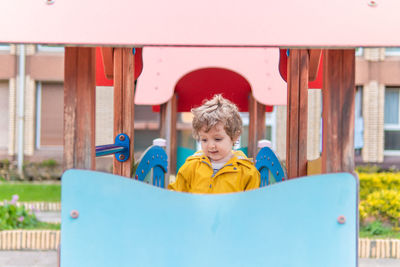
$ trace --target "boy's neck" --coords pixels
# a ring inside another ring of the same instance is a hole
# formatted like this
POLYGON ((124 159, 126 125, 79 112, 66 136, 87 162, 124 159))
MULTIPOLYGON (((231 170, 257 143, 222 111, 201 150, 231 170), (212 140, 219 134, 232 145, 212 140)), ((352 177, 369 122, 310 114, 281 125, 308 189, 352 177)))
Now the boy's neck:
POLYGON ((224 164, 228 162, 234 155, 232 151, 231 152, 227 157, 226 157, 220 160, 216 161, 214 161, 209 158, 210 162, 212 163, 216 163, 220 164, 222 163, 224 164))

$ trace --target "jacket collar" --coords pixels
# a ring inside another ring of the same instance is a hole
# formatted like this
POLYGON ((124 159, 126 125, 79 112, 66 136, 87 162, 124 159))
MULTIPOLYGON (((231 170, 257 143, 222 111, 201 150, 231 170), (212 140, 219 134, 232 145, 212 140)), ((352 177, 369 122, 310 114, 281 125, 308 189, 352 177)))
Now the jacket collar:
MULTIPOLYGON (((234 150, 233 153, 233 157, 225 164, 223 168, 226 166, 231 165, 235 165, 240 164, 250 168, 253 164, 252 159, 247 157, 242 151, 238 150, 234 150)), ((200 150, 198 151, 188 158, 188 160, 197 159, 208 164, 211 168, 212 165, 208 157, 206 157, 204 151, 200 150)))

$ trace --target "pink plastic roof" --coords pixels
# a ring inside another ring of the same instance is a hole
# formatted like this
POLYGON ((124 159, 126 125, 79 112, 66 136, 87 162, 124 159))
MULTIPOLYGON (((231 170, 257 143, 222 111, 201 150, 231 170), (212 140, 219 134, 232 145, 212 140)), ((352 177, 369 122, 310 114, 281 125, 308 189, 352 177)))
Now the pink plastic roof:
POLYGON ((98 45, 180 45, 213 46, 336 46, 344 47, 371 46, 400 46, 400 35, 398 31, 400 23, 400 1, 396 0, 375 1, 369 0, 335 0, 331 1, 321 0, 248 0, 244 1, 232 0, 205 0, 201 1, 185 0, 121 0, 117 1, 105 0, 56 0, 52 1, 14 0, 2 0, 0 4, 0 10, 4 11, 0 17, 0 43, 41 43, 98 45))
MULTIPOLYGON (((135 97, 135 104, 152 105, 157 105, 167 102, 171 97, 177 85, 182 78, 188 74, 198 70, 214 68, 225 69, 238 74, 244 78, 250 85, 253 94, 257 101, 267 105, 285 105, 287 96, 287 86, 279 72, 279 48, 217 48, 147 47, 143 48, 143 59, 144 65, 142 73, 137 82, 135 97)), ((203 90, 209 90, 215 88, 203 88, 203 90)), ((202 79, 208 79, 207 74, 202 79)))

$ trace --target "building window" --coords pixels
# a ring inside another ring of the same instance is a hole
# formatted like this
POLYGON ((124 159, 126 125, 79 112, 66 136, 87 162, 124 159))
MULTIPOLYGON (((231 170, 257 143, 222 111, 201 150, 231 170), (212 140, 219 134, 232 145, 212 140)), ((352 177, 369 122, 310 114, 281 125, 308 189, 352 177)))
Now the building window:
POLYGON ((40 52, 64 52, 64 46, 58 45, 39 45, 41 44, 37 45, 37 51, 40 52))
POLYGON ((355 103, 355 123, 354 132, 355 130, 354 139, 354 143, 355 151, 356 155, 361 155, 361 150, 363 146, 363 141, 364 123, 363 119, 362 102, 363 95, 362 92, 362 86, 357 86, 356 88, 355 103))
POLYGON ((38 83, 37 86, 36 104, 37 108, 36 125, 36 148, 52 148, 61 147, 63 144, 63 110, 64 92, 62 83, 38 83))
POLYGON ((0 150, 7 150, 8 146, 8 142, 9 138, 8 139, 9 130, 8 132, 9 126, 9 86, 8 82, 1 81, 0 84, 0 115, 1 113, 0 120, 0 150))
POLYGON ((10 49, 10 45, 8 44, 0 44, 0 51, 9 51, 10 49))
POLYGON ((362 56, 363 54, 363 48, 361 47, 359 47, 355 49, 355 56, 362 56))
POLYGON ((384 144, 385 154, 400 154, 400 123, 399 118, 400 118, 399 114, 400 108, 399 110, 400 96, 400 88, 386 88, 385 91, 384 117, 384 144))
POLYGON ((400 56, 400 47, 392 47, 388 48, 385 48, 385 55, 388 56, 400 56))

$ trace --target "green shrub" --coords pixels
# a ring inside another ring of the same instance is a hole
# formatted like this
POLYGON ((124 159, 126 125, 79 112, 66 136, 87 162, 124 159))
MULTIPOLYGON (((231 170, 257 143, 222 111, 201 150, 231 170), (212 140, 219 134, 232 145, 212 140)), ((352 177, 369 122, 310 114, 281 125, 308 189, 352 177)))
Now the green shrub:
POLYGON ((397 228, 400 218, 400 196, 399 191, 395 190, 390 190, 384 189, 372 193, 367 196, 366 200, 361 201, 360 206, 360 215, 361 219, 365 219, 372 216, 376 220, 385 222, 389 222, 397 228))
POLYGON ((368 164, 369 165, 360 165, 355 168, 356 172, 361 173, 378 173, 383 171, 384 170, 380 167, 376 165, 372 165, 368 164))
MULTIPOLYGON (((384 223, 393 227, 392 231, 397 233, 399 229, 400 213, 400 172, 391 173, 393 172, 382 172, 380 173, 359 173, 360 189, 360 201, 359 210, 361 222, 363 226, 376 222, 376 224, 371 224, 371 229, 380 223, 384 223)), ((368 232, 373 230, 367 230, 368 232)))
POLYGON ((390 173, 386 172, 384 173, 359 173, 360 189, 360 199, 365 200, 369 194, 379 191, 384 190, 395 190, 400 192, 400 172, 394 173, 390 173))
POLYGON ((57 167, 59 164, 56 160, 52 159, 47 159, 49 160, 43 160, 40 164, 40 166, 45 167, 51 168, 53 167, 57 167))
POLYGON ((32 211, 27 211, 24 206, 17 207, 16 203, 18 199, 18 195, 13 195, 11 202, 4 201, 3 205, 0 205, 0 230, 7 230, 16 229, 31 228, 37 226, 39 223, 35 215, 32 211))
POLYGON ((364 227, 361 227, 360 231, 365 233, 366 235, 377 236, 382 236, 386 235, 392 231, 391 227, 385 226, 379 221, 375 221, 371 223, 370 223, 364 227))
POLYGON ((395 230, 391 226, 383 224, 383 223, 379 221, 375 221, 373 222, 366 224, 368 225, 362 226, 360 227, 360 231, 359 233, 360 237, 365 238, 393 238, 400 239, 400 232, 395 230))

